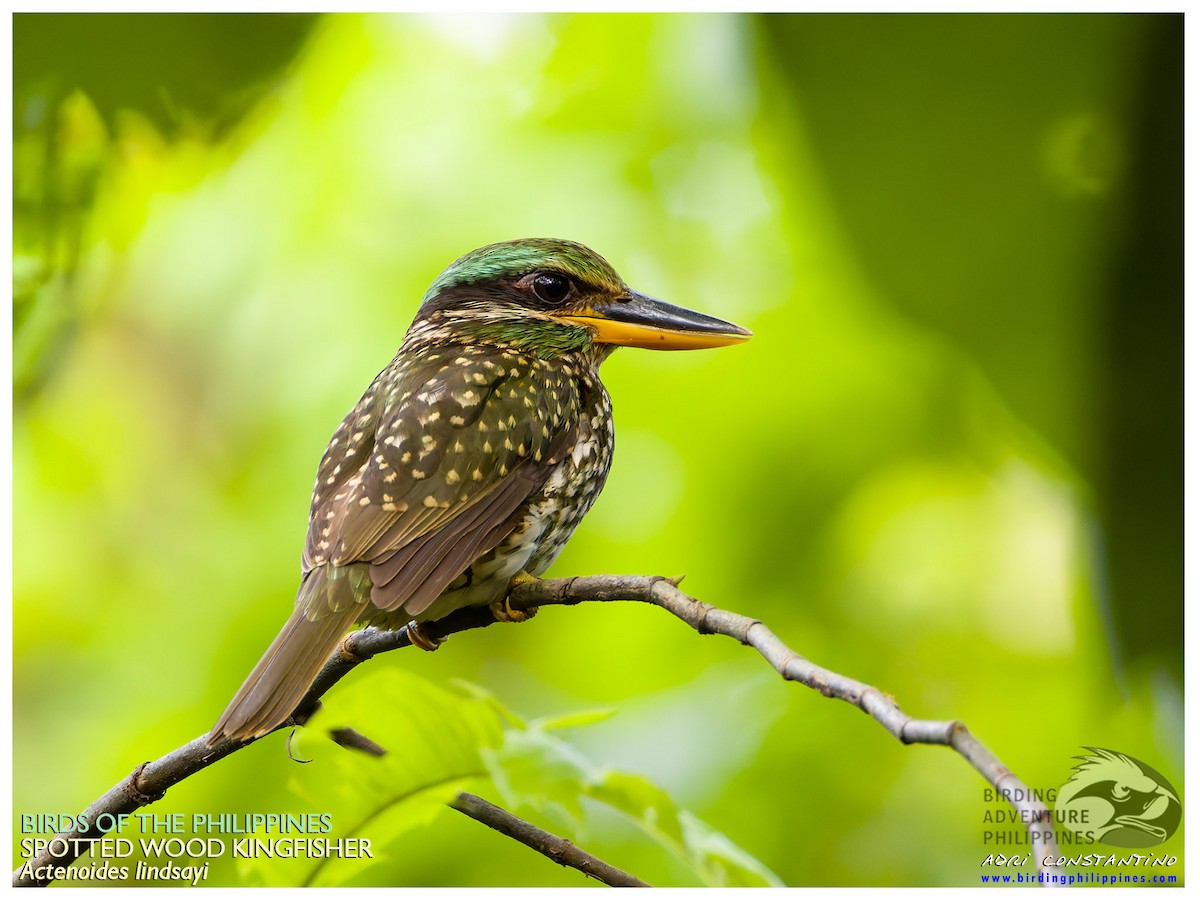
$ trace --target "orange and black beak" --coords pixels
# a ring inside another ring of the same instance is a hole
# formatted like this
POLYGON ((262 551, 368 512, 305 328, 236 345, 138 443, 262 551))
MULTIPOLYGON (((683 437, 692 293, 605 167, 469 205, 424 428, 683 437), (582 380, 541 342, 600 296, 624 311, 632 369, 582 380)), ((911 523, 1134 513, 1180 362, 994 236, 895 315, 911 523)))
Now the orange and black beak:
POLYGON ((726 321, 629 291, 620 297, 596 302, 588 309, 568 315, 557 316, 560 320, 592 330, 595 342, 660 350, 686 350, 718 347, 744 342, 752 337, 752 332, 726 321))

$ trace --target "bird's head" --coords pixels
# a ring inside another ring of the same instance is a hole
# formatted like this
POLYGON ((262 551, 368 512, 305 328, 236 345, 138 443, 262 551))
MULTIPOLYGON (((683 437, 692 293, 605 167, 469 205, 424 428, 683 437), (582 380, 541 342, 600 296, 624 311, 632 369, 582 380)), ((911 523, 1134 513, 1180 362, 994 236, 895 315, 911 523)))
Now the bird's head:
POLYGON ((581 243, 552 239, 526 239, 489 245, 470 252, 447 267, 429 287, 413 326, 429 336, 463 337, 519 347, 545 358, 595 347, 603 354, 616 345, 668 350, 699 349, 748 341, 752 333, 734 324, 645 296, 630 289, 607 261, 581 243))

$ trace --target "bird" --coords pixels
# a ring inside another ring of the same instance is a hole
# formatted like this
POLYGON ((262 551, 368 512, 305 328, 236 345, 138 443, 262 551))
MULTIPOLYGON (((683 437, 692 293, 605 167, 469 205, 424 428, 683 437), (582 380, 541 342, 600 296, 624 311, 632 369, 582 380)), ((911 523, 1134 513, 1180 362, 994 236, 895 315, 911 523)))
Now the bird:
POLYGON ((525 618, 503 602, 511 586, 546 572, 599 494, 609 473, 614 443, 612 404, 597 370, 619 345, 673 351, 744 343, 753 333, 729 322, 632 291, 603 256, 570 240, 533 238, 489 244, 454 260, 430 285, 397 352, 336 429, 318 466, 302 559, 302 575, 292 614, 208 734, 208 743, 255 740, 288 722, 329 655, 355 623, 393 630, 408 626, 414 643, 432 649, 419 627, 463 607, 488 605, 500 620, 525 618))

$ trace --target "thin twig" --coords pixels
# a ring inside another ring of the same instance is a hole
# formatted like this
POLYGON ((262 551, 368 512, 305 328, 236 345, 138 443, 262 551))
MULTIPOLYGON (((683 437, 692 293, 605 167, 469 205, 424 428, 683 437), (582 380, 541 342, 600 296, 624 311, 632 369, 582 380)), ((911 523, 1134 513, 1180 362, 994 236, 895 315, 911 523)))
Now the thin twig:
POLYGON ((799 682, 829 697, 849 702, 867 713, 902 743, 950 746, 968 761, 1016 810, 1030 837, 1039 873, 1057 869, 1044 861, 1059 857, 1051 813, 1044 803, 958 720, 942 721, 915 719, 903 712, 891 697, 876 688, 817 665, 790 649, 760 621, 721 609, 691 597, 677 588, 677 580, 654 576, 614 576, 604 575, 528 582, 515 587, 508 600, 515 611, 547 605, 572 605, 585 601, 642 601, 658 606, 690 625, 701 634, 722 634, 754 648, 787 680, 799 682))
MULTIPOLYGON (((105 835, 104 826, 118 816, 131 813, 160 799, 166 790, 223 758, 255 742, 259 737, 243 742, 225 737, 210 746, 207 732, 153 762, 142 763, 128 776, 95 801, 77 817, 78 827, 57 834, 41 852, 13 871, 13 886, 44 886, 57 879, 54 869, 67 866, 88 850, 91 843, 105 835)), ((380 653, 411 646, 406 629, 389 632, 370 627, 349 634, 332 654, 292 718, 303 723, 320 705, 319 698, 357 665, 380 653)), ((425 634, 436 638, 495 622, 487 607, 460 610, 437 622, 424 625, 425 634)), ((290 719, 278 728, 291 727, 290 719)))
MULTIPOLYGON (((657 576, 623 576, 603 575, 527 582, 513 588, 508 602, 515 611, 550 605, 574 605, 581 602, 639 601, 659 606, 703 634, 722 634, 753 647, 784 677, 861 708, 901 742, 948 745, 961 755, 1016 809, 1030 835, 1039 871, 1050 871, 1043 861, 1058 856, 1050 812, 1031 791, 958 721, 916 720, 904 713, 892 699, 874 687, 820 667, 791 650, 760 621, 723 610, 694 599, 678 589, 677 581, 657 576)), ((210 746, 204 734, 158 760, 139 765, 133 773, 94 802, 79 817, 87 822, 74 830, 58 834, 44 851, 14 871, 13 886, 45 885, 54 879, 53 868, 69 865, 103 834, 99 827, 106 813, 112 816, 130 812, 160 799, 168 788, 249 744, 225 738, 210 746)), ((370 627, 349 634, 331 656, 292 718, 301 724, 320 706, 320 698, 353 668, 377 654, 411 645, 405 629, 389 632, 370 627)), ((460 610, 421 629, 433 641, 467 629, 490 626, 495 621, 486 606, 460 610)))
POLYGON ((463 792, 447 805, 481 823, 520 842, 557 863, 574 868, 612 887, 650 887, 647 883, 585 852, 569 841, 542 829, 473 794, 463 792))

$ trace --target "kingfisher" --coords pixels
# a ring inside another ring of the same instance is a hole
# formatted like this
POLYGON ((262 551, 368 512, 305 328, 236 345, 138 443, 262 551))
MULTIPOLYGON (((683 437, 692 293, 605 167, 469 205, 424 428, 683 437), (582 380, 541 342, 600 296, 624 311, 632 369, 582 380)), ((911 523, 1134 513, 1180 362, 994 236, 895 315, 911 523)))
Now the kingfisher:
POLYGON ((614 441, 611 400, 598 375, 599 365, 619 346, 672 350, 711 348, 747 341, 752 333, 734 324, 634 292, 601 255, 578 243, 557 239, 526 239, 486 245, 455 260, 432 282, 392 362, 377 377, 334 432, 318 468, 302 557, 302 577, 292 614, 211 730, 209 744, 226 737, 248 742, 286 723, 343 635, 357 623, 392 629, 409 626, 414 644, 434 649, 419 627, 463 607, 488 605, 502 621, 524 618, 505 603, 510 586, 545 573, 599 494, 609 473, 614 441))

